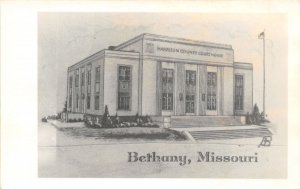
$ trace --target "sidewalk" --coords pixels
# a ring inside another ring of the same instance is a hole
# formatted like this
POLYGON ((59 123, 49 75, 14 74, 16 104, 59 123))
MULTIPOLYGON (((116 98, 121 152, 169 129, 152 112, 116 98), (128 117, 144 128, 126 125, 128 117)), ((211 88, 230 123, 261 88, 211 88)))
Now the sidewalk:
POLYGON ((180 131, 205 131, 222 130, 230 130, 247 129, 254 129, 264 127, 270 128, 266 126, 250 125, 242 125, 240 126, 221 126, 217 127, 215 126, 211 127, 205 126, 206 127, 201 126, 197 127, 181 127, 183 128, 175 127, 170 127, 170 129, 180 131))
POLYGON ((47 122, 51 124, 57 128, 66 128, 81 127, 85 127, 84 122, 71 122, 73 123, 67 122, 63 122, 56 120, 48 120, 49 121, 47 122))

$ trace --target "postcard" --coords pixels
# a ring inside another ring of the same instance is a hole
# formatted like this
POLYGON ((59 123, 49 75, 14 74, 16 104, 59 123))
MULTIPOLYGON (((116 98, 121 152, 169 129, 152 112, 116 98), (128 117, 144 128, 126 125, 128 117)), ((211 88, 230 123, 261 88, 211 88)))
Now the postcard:
POLYGON ((299 32, 299 2, 270 1, 266 2, 198 1, 170 1, 125 1, 25 2, 1 2, 1 188, 97 188, 102 187, 143 188, 180 188, 187 187, 210 188, 299 188, 298 176, 299 172, 299 105, 299 32))
POLYGON ((287 44, 287 27, 278 28, 276 24, 287 25, 287 15, 278 13, 271 14, 181 13, 72 13, 56 12, 47 13, 39 12, 38 17, 38 108, 39 120, 38 128, 39 146, 39 177, 108 177, 199 178, 287 178, 287 172, 287 44))

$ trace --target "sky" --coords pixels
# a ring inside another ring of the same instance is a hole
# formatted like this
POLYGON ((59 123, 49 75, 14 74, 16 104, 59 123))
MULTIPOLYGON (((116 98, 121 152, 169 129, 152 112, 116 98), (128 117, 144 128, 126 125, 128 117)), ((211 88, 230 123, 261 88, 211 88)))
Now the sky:
POLYGON ((233 45, 234 53, 234 60, 238 62, 248 62, 253 64, 253 70, 254 92, 253 100, 262 110, 263 88, 263 46, 262 40, 258 39, 258 35, 265 30, 266 48, 266 111, 269 117, 276 119, 280 114, 286 114, 287 110, 287 84, 288 46, 287 15, 278 13, 270 14, 232 14, 210 13, 208 14, 200 13, 88 13, 39 13, 38 18, 38 80, 39 102, 39 116, 44 116, 60 112, 63 108, 66 99, 67 83, 67 67, 77 62, 94 53, 111 46, 117 45, 143 33, 150 33, 175 37, 233 45))

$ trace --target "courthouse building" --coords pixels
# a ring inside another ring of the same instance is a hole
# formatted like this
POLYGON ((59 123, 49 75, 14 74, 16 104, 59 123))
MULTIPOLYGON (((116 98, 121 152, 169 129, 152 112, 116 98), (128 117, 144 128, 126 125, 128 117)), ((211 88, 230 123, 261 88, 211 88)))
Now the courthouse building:
POLYGON ((117 113, 120 116, 143 115, 167 117, 171 116, 227 116, 244 115, 252 111, 253 101, 253 68, 251 63, 234 62, 234 50, 231 45, 207 42, 150 34, 142 34, 117 46, 111 46, 92 55, 69 67, 68 72, 67 108, 69 113, 81 114, 102 115, 107 104, 111 116, 117 113))

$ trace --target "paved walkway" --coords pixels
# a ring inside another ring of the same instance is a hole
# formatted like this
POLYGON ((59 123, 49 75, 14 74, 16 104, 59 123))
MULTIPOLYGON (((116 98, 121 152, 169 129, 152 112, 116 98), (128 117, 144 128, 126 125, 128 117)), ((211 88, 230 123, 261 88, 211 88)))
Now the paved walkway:
POLYGON ((58 128, 62 128, 75 127, 85 127, 84 122, 75 122, 71 123, 69 122, 63 122, 56 120, 48 120, 49 123, 58 128))
POLYGON ((180 128, 176 127, 176 128, 171 127, 170 129, 176 130, 179 131, 205 131, 222 130, 229 130, 246 129, 251 129, 260 128, 264 126, 250 125, 245 125, 243 126, 223 126, 215 127, 217 126, 211 127, 205 127, 201 126, 197 127, 188 127, 190 128, 186 127, 180 128))

